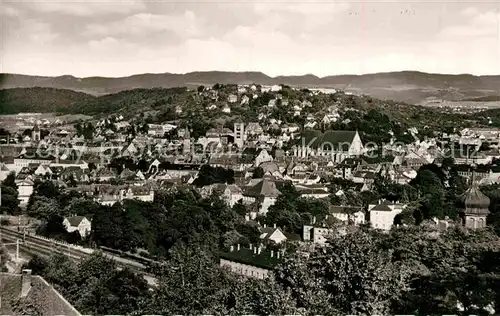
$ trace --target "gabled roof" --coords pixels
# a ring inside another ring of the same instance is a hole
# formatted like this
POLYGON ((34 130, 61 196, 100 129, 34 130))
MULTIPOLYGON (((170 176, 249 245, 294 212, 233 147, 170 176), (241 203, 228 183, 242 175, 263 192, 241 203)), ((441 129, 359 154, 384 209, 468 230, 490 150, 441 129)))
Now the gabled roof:
POLYGON ((80 223, 86 218, 83 216, 71 216, 73 217, 68 217, 66 218, 72 227, 76 227, 80 225, 80 223))
POLYGON ((370 210, 372 211, 384 211, 391 212, 392 210, 386 203, 382 203, 375 206, 375 207, 370 210))
POLYGON ((272 235, 276 232, 279 231, 282 233, 280 228, 266 227, 262 228, 261 227, 261 232, 260 239, 265 241, 269 240, 272 235))
POLYGON ((2 303, 0 307, 0 314, 5 315, 14 315, 14 305, 19 301, 32 306, 42 315, 64 315, 71 316, 82 315, 68 302, 50 285, 40 276, 31 276, 31 286, 25 298, 19 298, 22 287, 22 276, 18 274, 0 273, 0 295, 2 298, 2 303))
POLYGON ((329 209, 331 213, 338 213, 349 214, 353 214, 357 212, 363 211, 363 208, 358 206, 347 206, 335 205, 331 205, 329 209))
POLYGON ((264 197, 276 197, 280 195, 281 193, 276 187, 275 183, 266 178, 264 178, 258 183, 247 190, 246 194, 250 196, 259 197, 263 196, 264 197))

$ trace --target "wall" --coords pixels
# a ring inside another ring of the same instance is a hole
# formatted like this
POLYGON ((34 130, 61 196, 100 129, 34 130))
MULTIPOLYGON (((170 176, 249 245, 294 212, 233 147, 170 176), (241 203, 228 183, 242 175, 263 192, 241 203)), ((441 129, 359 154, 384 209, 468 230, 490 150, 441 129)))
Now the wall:
POLYGON ((371 221, 373 227, 377 229, 390 230, 393 224, 395 216, 400 213, 401 213, 402 209, 396 209, 390 212, 388 211, 370 211, 370 223, 371 221))
POLYGON ((220 266, 223 267, 227 267, 233 272, 242 275, 246 276, 260 279, 264 279, 268 277, 269 270, 264 269, 249 265, 223 259, 221 259, 220 262, 220 266))

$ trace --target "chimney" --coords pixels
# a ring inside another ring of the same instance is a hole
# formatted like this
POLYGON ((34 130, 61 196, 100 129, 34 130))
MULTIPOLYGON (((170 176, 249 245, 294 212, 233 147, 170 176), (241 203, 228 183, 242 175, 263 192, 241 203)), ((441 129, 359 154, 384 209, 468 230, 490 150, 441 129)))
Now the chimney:
POLYGON ((22 269, 22 274, 21 279, 22 283, 21 294, 20 296, 22 297, 26 297, 27 296, 29 291, 31 288, 31 276, 32 270, 28 269, 24 269, 23 271, 22 269))
POLYGON ((237 244, 237 251, 240 251, 240 244, 237 244))
POLYGON ((275 251, 271 250, 271 258, 275 257, 274 256, 274 252, 275 251))
POLYGON ((249 244, 249 249, 252 250, 252 244, 249 244))
POLYGON ((280 253, 278 250, 276 254, 277 255, 277 259, 280 259, 280 253))
POLYGON ((257 247, 254 247, 253 251, 254 249, 254 254, 257 254, 257 247))
POLYGON ((274 224, 274 229, 276 229, 276 224, 274 224))
POLYGON ((234 247, 232 244, 230 247, 230 252, 233 252, 234 251, 234 247))

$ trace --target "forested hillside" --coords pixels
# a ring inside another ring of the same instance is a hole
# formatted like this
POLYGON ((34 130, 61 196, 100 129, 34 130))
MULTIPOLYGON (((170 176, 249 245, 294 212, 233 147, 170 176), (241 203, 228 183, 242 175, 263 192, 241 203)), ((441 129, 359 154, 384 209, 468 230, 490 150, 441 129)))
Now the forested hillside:
POLYGON ((95 95, 101 95, 139 88, 147 89, 160 87, 167 88, 182 86, 195 87, 199 85, 212 85, 217 83, 228 84, 247 84, 254 83, 267 85, 282 84, 298 87, 310 87, 335 88, 367 94, 384 100, 393 99, 401 102, 418 103, 430 98, 435 97, 447 100, 458 100, 488 95, 497 94, 500 83, 500 76, 477 76, 466 74, 455 75, 443 74, 435 74, 413 71, 406 71, 356 75, 340 75, 321 77, 311 75, 271 77, 261 72, 239 72, 206 71, 181 74, 166 73, 152 74, 139 74, 127 77, 114 78, 98 77, 77 78, 72 76, 47 77, 12 74, 0 74, 0 88, 39 87, 45 87, 76 90, 95 95))
POLYGON ((36 88, 20 88, 0 90, 0 114, 14 114, 24 112, 67 112, 80 113, 77 111, 73 112, 74 107, 72 106, 76 103, 85 104, 93 101, 95 97, 84 93, 60 89, 34 87, 36 88))

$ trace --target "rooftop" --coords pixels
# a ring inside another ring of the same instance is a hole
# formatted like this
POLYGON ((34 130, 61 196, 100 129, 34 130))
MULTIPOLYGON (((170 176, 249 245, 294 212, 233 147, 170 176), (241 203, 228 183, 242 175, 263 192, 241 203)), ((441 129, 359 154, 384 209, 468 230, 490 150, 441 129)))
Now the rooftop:
POLYGON ((277 258, 276 252, 273 253, 273 257, 271 257, 271 250, 263 249, 260 254, 255 254, 253 249, 241 247, 239 251, 237 250, 229 251, 231 250, 226 249, 220 252, 220 258, 223 259, 236 262, 254 266, 265 269, 272 269, 280 263, 282 262, 282 258, 277 258))
POLYGON ((4 273, 0 273, 0 291, 1 299, 0 315, 25 315, 33 313, 33 308, 41 315, 55 315, 76 316, 81 314, 68 302, 48 283, 40 276, 4 273), (21 297, 21 292, 27 292, 25 296, 21 297), (26 283, 23 290, 23 278, 26 283), (29 309, 22 307, 28 307, 29 309))

